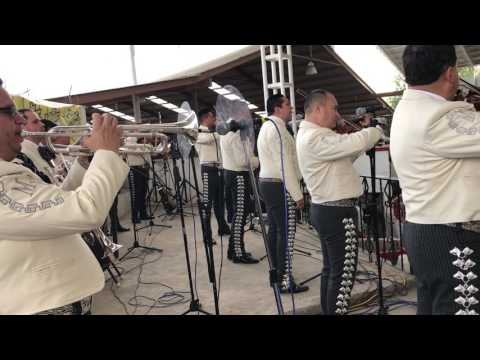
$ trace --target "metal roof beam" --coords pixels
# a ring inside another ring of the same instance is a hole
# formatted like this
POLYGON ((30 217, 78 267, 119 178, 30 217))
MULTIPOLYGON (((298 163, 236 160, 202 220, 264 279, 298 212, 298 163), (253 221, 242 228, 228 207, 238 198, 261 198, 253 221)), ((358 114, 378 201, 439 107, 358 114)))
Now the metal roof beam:
POLYGON ((458 47, 467 60, 467 61, 471 67, 474 67, 474 64, 471 58, 465 48, 464 45, 458 45, 458 47))
POLYGON ((244 77, 249 81, 257 86, 263 87, 263 84, 261 80, 256 79, 241 68, 239 67, 235 69, 237 73, 238 73, 244 77))
POLYGON ((323 63, 336 66, 342 66, 341 64, 330 61, 325 60, 307 56, 292 54, 293 57, 299 58, 315 62, 319 63, 323 63))

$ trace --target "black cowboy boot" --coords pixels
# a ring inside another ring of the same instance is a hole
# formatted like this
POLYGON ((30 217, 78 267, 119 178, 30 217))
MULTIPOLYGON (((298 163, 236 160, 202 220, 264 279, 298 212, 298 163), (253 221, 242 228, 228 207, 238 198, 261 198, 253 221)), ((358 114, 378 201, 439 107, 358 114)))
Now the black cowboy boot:
POLYGON ((290 293, 299 293, 304 292, 309 290, 309 286, 297 285, 293 278, 287 274, 284 274, 282 278, 280 289, 281 294, 290 293))

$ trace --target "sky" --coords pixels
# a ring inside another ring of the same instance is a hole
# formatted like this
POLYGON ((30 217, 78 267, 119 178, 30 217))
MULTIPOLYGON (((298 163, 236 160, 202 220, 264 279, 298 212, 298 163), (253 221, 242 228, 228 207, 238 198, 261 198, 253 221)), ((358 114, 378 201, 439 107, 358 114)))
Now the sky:
MULTIPOLYGON (((42 99, 134 85, 129 45, 0 45, 0 75, 7 90, 12 94, 23 94, 33 99, 42 99)), ((135 45, 135 58, 138 83, 153 82, 163 77, 209 61, 230 52, 240 49, 246 45, 135 45)), ((395 87, 393 82, 398 72, 385 56, 378 51, 375 45, 336 45, 335 50, 377 93, 394 91, 395 87)))
POLYGON ((335 45, 334 49, 341 58, 377 93, 383 93, 397 90, 395 87, 395 81, 401 74, 388 58, 378 49, 376 45, 335 45))

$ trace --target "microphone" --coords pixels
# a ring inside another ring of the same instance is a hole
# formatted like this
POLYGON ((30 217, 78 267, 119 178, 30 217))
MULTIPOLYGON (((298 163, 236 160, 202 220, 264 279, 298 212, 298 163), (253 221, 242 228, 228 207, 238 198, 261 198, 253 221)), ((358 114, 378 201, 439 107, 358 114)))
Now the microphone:
POLYGON ((225 122, 221 122, 217 123, 216 128, 216 132, 220 135, 225 135, 229 132, 235 132, 242 129, 246 128, 246 125, 244 121, 240 120, 241 121, 237 121, 235 120, 230 118, 225 122))
POLYGON ((376 106, 360 107, 356 109, 356 116, 359 117, 360 117, 368 113, 373 113, 385 109, 383 106, 379 105, 376 106))

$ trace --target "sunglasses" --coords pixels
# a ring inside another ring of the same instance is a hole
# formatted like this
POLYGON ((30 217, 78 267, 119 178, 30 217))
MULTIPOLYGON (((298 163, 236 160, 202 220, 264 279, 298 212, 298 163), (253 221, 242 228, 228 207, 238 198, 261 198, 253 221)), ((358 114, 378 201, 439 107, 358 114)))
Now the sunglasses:
POLYGON ((0 113, 3 113, 8 115, 13 118, 13 117, 17 117, 15 116, 20 115, 15 105, 7 107, 0 107, 0 113))

